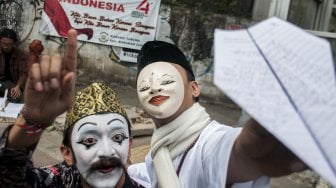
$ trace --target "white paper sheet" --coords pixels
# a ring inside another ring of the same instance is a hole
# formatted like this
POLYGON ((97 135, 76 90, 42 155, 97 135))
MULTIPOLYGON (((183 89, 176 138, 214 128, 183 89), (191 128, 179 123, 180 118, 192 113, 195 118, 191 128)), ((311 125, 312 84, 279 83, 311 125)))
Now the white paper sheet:
POLYGON ((5 101, 4 97, 0 97, 0 111, 5 108, 5 101))
POLYGON ((215 30, 215 59, 214 82, 222 91, 251 115, 290 149, 308 165, 336 187, 336 147, 335 143, 336 127, 336 90, 334 66, 330 49, 329 42, 311 35, 293 25, 276 18, 271 18, 252 27, 247 30, 233 31, 215 30))
MULTIPOLYGON (((18 115, 24 104, 18 103, 10 103, 10 101, 4 109, 4 111, 0 111, 0 117, 4 117, 17 118, 18 115)), ((0 98, 0 102, 4 100, 3 98, 0 98)))

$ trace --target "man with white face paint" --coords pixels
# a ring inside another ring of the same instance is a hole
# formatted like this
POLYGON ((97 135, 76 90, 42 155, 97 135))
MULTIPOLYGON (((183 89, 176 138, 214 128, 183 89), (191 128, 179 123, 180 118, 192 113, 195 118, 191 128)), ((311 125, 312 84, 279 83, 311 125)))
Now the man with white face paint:
POLYGON ((129 142, 128 124, 124 116, 116 113, 106 114, 92 115, 81 119, 76 122, 72 131, 71 142, 72 149, 75 156, 77 168, 83 177, 86 177, 86 181, 91 185, 95 185, 95 187, 108 187, 111 185, 117 185, 117 184, 124 172, 121 165, 126 164, 128 154, 129 142), (115 168, 115 164, 119 164, 118 168, 115 168), (108 156, 115 157, 109 159, 108 156), (104 161, 107 163, 104 165, 104 161))
POLYGON ((130 124, 127 118, 127 114, 119 102, 115 93, 112 89, 105 85, 100 83, 93 83, 88 87, 81 90, 75 97, 75 104, 67 113, 65 126, 67 127, 64 133, 63 145, 61 147, 61 151, 65 160, 68 165, 75 165, 84 181, 83 182, 83 187, 141 187, 138 184, 128 177, 125 167, 130 149, 130 124))
POLYGON ((143 46, 138 57, 138 67, 137 90, 139 101, 148 114, 154 119, 156 128, 153 134, 151 142, 151 149, 145 160, 145 163, 136 164, 129 166, 129 172, 132 177, 138 177, 151 183, 152 187, 169 188, 192 188, 200 188, 209 187, 213 188, 232 187, 256 188, 269 187, 269 176, 280 176, 303 170, 307 167, 282 144, 263 128, 253 119, 249 120, 243 129, 230 127, 211 120, 210 116, 198 102, 198 98, 200 94, 200 89, 195 79, 191 66, 182 52, 175 45, 161 41, 150 41, 143 46))
POLYGON ((147 112, 156 118, 161 119, 166 118, 173 115, 178 109, 181 106, 184 96, 183 80, 176 68, 172 65, 168 63, 164 62, 160 62, 153 64, 149 65, 150 67, 144 70, 139 78, 140 82, 138 84, 139 91, 138 95, 139 95, 140 102, 147 112), (156 70, 156 72, 151 72, 152 68, 156 70), (146 78, 145 75, 150 75, 146 78))
POLYGON ((68 44, 63 63, 60 55, 48 56, 43 56, 40 63, 32 65, 26 86, 25 105, 15 124, 7 128, 0 139, 0 187, 97 187, 101 188, 112 187, 120 188, 127 187, 143 187, 130 178, 125 168, 130 150, 131 139, 130 126, 126 112, 118 100, 114 91, 109 87, 101 83, 94 83, 81 90, 74 97, 74 89, 76 66, 76 33, 73 29, 68 32, 68 44), (64 159, 63 163, 37 168, 33 166, 31 159, 32 154, 44 129, 53 123, 55 118, 67 110, 63 141, 60 148, 64 159))

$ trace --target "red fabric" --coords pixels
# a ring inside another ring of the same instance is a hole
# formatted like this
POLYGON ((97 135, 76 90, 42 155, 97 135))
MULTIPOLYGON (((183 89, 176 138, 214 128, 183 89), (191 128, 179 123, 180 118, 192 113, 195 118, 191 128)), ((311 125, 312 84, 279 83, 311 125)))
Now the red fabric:
POLYGON ((58 0, 45 0, 44 6, 44 10, 50 19, 54 27, 60 36, 66 36, 68 31, 69 30, 73 28, 74 29, 79 33, 77 34, 82 34, 87 35, 89 41, 92 38, 93 34, 93 30, 90 28, 77 29, 72 27, 68 18, 66 14, 58 0))
POLYGON ((29 63, 28 67, 30 70, 31 65, 34 63, 38 62, 38 58, 43 50, 44 50, 44 48, 40 40, 36 40, 36 39, 32 41, 29 46, 29 63))

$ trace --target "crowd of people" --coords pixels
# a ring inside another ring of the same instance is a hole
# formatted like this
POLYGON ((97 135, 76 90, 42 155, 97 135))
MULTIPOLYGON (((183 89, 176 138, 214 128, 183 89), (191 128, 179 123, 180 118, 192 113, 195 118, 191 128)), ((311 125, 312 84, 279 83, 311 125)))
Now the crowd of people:
POLYGON ((155 123, 155 130, 151 139, 151 148, 143 163, 128 165, 128 158, 132 141, 130 122, 113 89, 103 83, 92 83, 75 94, 77 53, 77 34, 75 30, 69 30, 67 38, 67 47, 63 58, 60 54, 42 56, 39 63, 34 63, 30 68, 24 91, 24 106, 15 123, 6 129, 0 139, 0 185, 11 187, 163 187, 201 188, 206 187, 268 187, 271 178, 286 175, 308 168, 296 156, 252 118, 241 128, 233 128, 214 121, 198 101, 200 90, 191 66, 183 53, 176 45, 161 41, 150 41, 143 45, 138 58, 137 93, 141 105, 155 123), (45 128, 53 124, 54 118, 67 111, 63 141, 59 149, 64 159, 62 163, 39 168, 34 167, 31 158, 45 128))

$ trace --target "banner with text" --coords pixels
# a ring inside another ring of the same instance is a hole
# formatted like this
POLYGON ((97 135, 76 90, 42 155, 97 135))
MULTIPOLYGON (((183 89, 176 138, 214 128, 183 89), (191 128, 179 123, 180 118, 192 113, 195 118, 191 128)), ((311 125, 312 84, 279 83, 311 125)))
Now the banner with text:
POLYGON ((76 29, 79 35, 77 40, 116 46, 125 48, 138 49, 147 41, 154 40, 160 4, 160 0, 45 0, 44 7, 42 14, 42 21, 40 31, 43 34, 55 36, 66 36, 67 31, 71 28, 76 29))

